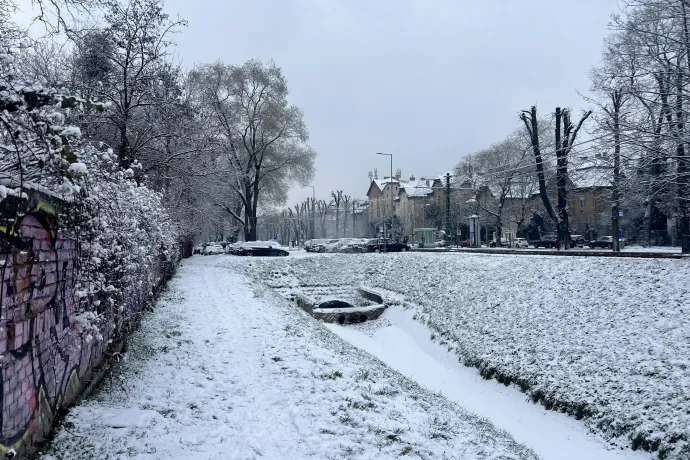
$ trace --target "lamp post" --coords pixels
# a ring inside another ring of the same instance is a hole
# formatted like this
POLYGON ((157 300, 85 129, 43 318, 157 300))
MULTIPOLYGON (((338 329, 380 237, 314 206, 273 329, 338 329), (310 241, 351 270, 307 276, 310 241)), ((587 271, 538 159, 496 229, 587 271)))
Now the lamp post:
MULTIPOLYGON (((390 231, 389 235, 392 240, 392 235, 393 213, 393 194, 392 190, 393 172, 392 161, 393 155, 388 153, 377 152, 376 155, 390 156, 390 171, 389 184, 390 204, 391 218, 390 227, 390 231)), ((385 236, 385 223, 384 225, 384 238, 385 236)), ((386 251, 386 247, 384 244, 384 252, 386 251)))
POLYGON ((304 188, 312 188, 313 195, 312 202, 312 207, 311 212, 312 216, 311 229, 311 239, 314 239, 315 233, 315 214, 314 210, 315 206, 315 189, 314 185, 305 185, 301 187, 304 188))

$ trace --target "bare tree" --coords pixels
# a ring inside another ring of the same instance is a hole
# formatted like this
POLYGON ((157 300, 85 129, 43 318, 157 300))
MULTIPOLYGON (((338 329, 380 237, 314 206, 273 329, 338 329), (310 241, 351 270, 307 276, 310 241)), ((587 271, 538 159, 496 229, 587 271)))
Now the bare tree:
POLYGON ((335 237, 338 238, 340 237, 339 229, 340 231, 340 209, 341 203, 343 199, 343 190, 338 190, 336 191, 332 191, 331 194, 333 206, 335 210, 335 237))
MULTIPOLYGON (((344 210, 343 225, 343 236, 346 237, 348 236, 347 232, 348 226, 347 228, 348 222, 348 216, 350 212, 350 204, 352 203, 352 199, 350 195, 345 194, 341 196, 344 210)), ((354 234, 351 236, 355 236, 354 234)))
POLYGON ((194 72, 204 109, 213 113, 215 124, 220 134, 219 147, 229 159, 229 167, 226 172, 229 185, 242 202, 243 214, 230 212, 231 216, 243 225, 245 232, 245 240, 256 240, 256 218, 261 194, 270 195, 267 190, 272 190, 272 203, 284 203, 289 185, 292 181, 305 182, 312 177, 315 153, 307 144, 308 134, 299 108, 289 105, 287 101, 287 83, 280 69, 272 63, 265 65, 258 61, 249 61, 241 66, 229 66, 219 63, 204 66, 194 72))
POLYGON ((569 230, 568 201, 568 189, 569 185, 568 168, 569 156, 574 146, 577 135, 586 119, 591 115, 591 110, 584 113, 577 125, 573 125, 570 118, 569 109, 556 108, 555 117, 556 175, 557 197, 557 208, 553 207, 548 193, 544 168, 544 159, 540 145, 538 120, 536 106, 533 106, 530 111, 523 111, 520 117, 524 124, 530 139, 536 165, 540 196, 549 217, 556 223, 560 250, 568 249, 570 241, 569 230))
POLYGON ((158 115, 166 113, 166 106, 174 102, 174 94, 170 94, 170 88, 174 86, 177 79, 177 68, 170 63, 169 48, 172 44, 171 35, 187 23, 180 19, 171 19, 163 10, 162 0, 128 0, 127 3, 105 2, 103 16, 105 27, 79 30, 69 28, 68 35, 78 49, 77 65, 82 68, 81 92, 111 104, 111 108, 102 115, 101 136, 111 145, 116 146, 120 165, 127 169, 148 149, 152 149, 155 141, 169 134, 152 128, 147 117, 153 108, 158 115))

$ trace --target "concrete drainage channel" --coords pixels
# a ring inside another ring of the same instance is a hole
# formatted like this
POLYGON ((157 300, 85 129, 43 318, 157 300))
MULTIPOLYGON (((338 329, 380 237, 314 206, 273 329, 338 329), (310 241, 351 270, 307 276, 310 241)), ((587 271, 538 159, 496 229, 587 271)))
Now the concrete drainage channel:
POLYGON ((348 324, 359 323, 379 318, 387 307, 382 296, 378 293, 370 289, 362 287, 354 288, 350 286, 302 286, 290 289, 277 289, 280 293, 315 318, 328 323, 348 324))

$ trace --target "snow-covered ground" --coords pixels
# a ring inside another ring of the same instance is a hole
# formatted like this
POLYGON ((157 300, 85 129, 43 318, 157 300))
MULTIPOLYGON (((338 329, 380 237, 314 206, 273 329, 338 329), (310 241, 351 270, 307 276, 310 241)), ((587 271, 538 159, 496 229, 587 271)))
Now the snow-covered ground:
MULTIPOLYGON (((406 378, 367 353, 352 346, 273 291, 237 272, 244 266, 259 265, 250 258, 212 256, 186 260, 155 309, 143 319, 141 329, 134 334, 125 359, 97 393, 70 412, 44 455, 43 459, 284 459, 379 459, 405 457, 432 459, 536 459, 537 455, 488 422, 406 378)), ((278 258, 259 263, 275 264, 278 258)))
POLYGON ((490 420, 494 424, 510 432, 516 440, 530 447, 544 460, 603 460, 648 459, 650 454, 610 448, 601 439, 590 435, 583 424, 564 414, 545 410, 542 406, 531 403, 515 386, 506 386, 494 381, 487 381, 480 376, 476 369, 463 366, 454 355, 438 344, 431 341, 428 328, 413 319, 413 311, 393 306, 385 312, 380 321, 344 326, 330 323, 329 328, 356 346, 366 350, 406 376, 432 390, 437 391, 471 411, 490 420))
MULTIPOLYGON (((611 445, 648 449, 668 459, 690 458, 690 301, 690 260, 627 259, 584 257, 515 256, 511 255, 407 253, 403 254, 328 255, 306 259, 255 260, 246 265, 248 272, 277 288, 308 286, 354 286, 362 284, 389 290, 414 312, 416 320, 430 328, 435 341, 468 365, 479 367, 483 376, 519 386, 532 398, 550 408, 570 413, 608 440, 611 445)), ((227 259, 222 263, 234 266, 243 262, 227 259)))

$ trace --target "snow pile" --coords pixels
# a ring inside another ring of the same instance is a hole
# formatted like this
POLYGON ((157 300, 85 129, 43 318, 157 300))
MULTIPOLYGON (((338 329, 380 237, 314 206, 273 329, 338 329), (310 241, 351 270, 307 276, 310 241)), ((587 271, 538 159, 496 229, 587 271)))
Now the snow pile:
MULTIPOLYGON (((276 293, 232 271, 217 268, 218 258, 193 258, 185 261, 155 310, 142 320, 141 329, 133 335, 127 355, 111 380, 105 380, 102 390, 69 415, 50 446, 45 450, 46 458, 61 459, 144 458, 157 459, 180 458, 219 459, 391 459, 400 457, 445 459, 464 458, 501 459, 537 459, 536 455, 487 422, 419 386, 334 335, 324 325, 288 303, 276 293), (138 411, 155 411, 159 414, 139 423, 138 411), (100 415, 124 415, 99 419, 100 415)), ((243 258, 229 258, 238 268, 243 258)))
POLYGON ((543 403, 547 408, 567 412, 577 418, 586 418, 588 425, 616 444, 651 450, 668 459, 688 458, 690 447, 690 320, 688 314, 690 264, 684 260, 665 260, 462 254, 426 254, 348 255, 289 260, 257 260, 246 266, 249 272, 275 287, 326 284, 341 286, 364 284, 400 293, 408 305, 417 309, 416 318, 433 330, 439 343, 456 352, 464 363, 480 368, 483 376, 518 385, 535 401, 543 403))

